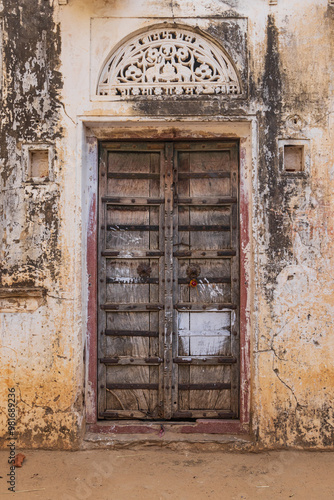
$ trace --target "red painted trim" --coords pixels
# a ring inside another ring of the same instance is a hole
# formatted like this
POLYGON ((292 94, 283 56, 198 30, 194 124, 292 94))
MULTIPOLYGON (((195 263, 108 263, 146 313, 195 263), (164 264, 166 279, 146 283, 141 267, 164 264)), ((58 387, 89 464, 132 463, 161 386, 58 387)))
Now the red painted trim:
POLYGON ((198 420, 195 426, 189 425, 183 425, 178 432, 185 434, 199 433, 208 434, 244 434, 248 433, 248 427, 240 423, 240 421, 218 420, 198 420))
POLYGON ((88 385, 86 394, 87 398, 86 405, 86 419, 87 423, 96 423, 97 419, 97 257, 97 209, 98 183, 97 179, 98 169, 98 144, 96 139, 88 139, 89 174, 87 176, 91 182, 88 188, 89 207, 87 233, 87 254, 86 259, 87 265, 88 287, 87 335, 87 353, 88 385))
POLYGON ((248 187, 246 184, 246 149, 240 146, 240 420, 241 424, 245 424, 249 422, 250 414, 250 340, 249 332, 250 326, 250 315, 248 309, 249 279, 247 264, 247 256, 249 256, 249 246, 250 242, 249 229, 249 206, 248 187))

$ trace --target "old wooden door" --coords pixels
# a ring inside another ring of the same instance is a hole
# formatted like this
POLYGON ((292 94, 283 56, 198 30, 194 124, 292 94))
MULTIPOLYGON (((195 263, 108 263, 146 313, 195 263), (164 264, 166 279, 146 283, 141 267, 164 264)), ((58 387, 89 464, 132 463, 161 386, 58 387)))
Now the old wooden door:
POLYGON ((99 180, 100 205, 99 212, 99 299, 99 341, 98 383, 99 387, 99 419, 167 419, 238 418, 239 380, 239 269, 238 204, 238 145, 233 142, 193 142, 144 143, 114 142, 101 145, 99 180))

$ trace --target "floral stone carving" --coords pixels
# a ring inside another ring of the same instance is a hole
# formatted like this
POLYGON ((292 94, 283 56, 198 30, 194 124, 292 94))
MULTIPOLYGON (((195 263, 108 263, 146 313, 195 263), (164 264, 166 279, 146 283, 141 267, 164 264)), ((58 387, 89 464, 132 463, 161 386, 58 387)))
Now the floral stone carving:
POLYGON ((242 91, 236 71, 232 62, 226 54, 214 44, 198 34, 184 29, 176 28, 160 28, 136 36, 120 47, 111 55, 100 76, 97 91, 97 95, 124 98, 142 96, 221 94, 239 95, 242 91))

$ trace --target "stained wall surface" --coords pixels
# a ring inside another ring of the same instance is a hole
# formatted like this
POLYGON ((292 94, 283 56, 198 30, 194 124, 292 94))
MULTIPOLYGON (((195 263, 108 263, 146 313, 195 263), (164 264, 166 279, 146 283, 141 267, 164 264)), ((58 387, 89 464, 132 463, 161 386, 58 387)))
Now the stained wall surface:
POLYGON ((334 179, 333 146, 334 8, 325 0, 277 0, 277 6, 267 0, 219 0, 161 2, 157 0, 69 0, 59 5, 57 0, 7 0, 1 4, 3 70, 1 96, 0 164, 1 200, 0 217, 1 239, 0 300, 0 436, 5 447, 7 434, 7 388, 16 387, 18 442, 23 446, 54 448, 77 448, 82 441, 86 412, 85 389, 87 353, 86 332, 89 277, 86 270, 86 235, 89 222, 89 161, 85 160, 86 129, 82 124, 85 118, 100 120, 105 124, 120 121, 129 125, 152 120, 172 126, 184 121, 190 130, 193 119, 205 135, 211 123, 223 123, 233 137, 235 123, 249 122, 248 193, 250 242, 246 250, 249 290, 247 307, 251 348, 250 357, 251 372, 250 387, 251 432, 256 442, 268 447, 283 446, 324 448, 332 447, 334 423, 334 341, 332 337, 334 313, 333 189, 334 179), (96 87, 101 69, 112 49, 133 32, 163 22, 198 29, 224 47, 238 69, 245 94, 241 99, 201 97, 189 99, 104 100, 96 97, 96 87), (304 173, 283 172, 283 145, 304 145, 304 173), (48 151, 48 176, 30 178, 29 167, 33 150, 48 151))

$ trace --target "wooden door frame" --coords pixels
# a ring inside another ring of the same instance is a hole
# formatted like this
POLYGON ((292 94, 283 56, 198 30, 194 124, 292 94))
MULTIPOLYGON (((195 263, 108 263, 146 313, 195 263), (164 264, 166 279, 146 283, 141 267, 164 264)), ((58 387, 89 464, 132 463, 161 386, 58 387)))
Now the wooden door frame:
POLYGON ((173 141, 177 139, 188 140, 239 140, 240 214, 240 404, 240 416, 238 420, 201 419, 193 423, 164 422, 165 429, 172 425, 173 432, 188 433, 237 434, 250 432, 250 385, 251 365, 250 358, 251 336, 251 291, 253 282, 251 260, 252 255, 250 217, 252 210, 252 166, 254 162, 254 141, 256 126, 255 120, 251 119, 229 122, 216 121, 207 123, 196 121, 174 121, 170 126, 162 121, 149 121, 141 119, 132 122, 130 127, 128 122, 114 121, 109 117, 81 117, 79 121, 79 142, 82 146, 77 157, 82 166, 83 220, 82 229, 83 245, 86 249, 83 265, 84 284, 83 289, 83 317, 86 324, 85 365, 86 375, 85 386, 86 422, 88 431, 115 434, 156 433, 162 422, 116 422, 97 421, 97 257, 98 155, 99 143, 104 140, 160 140, 173 141))

